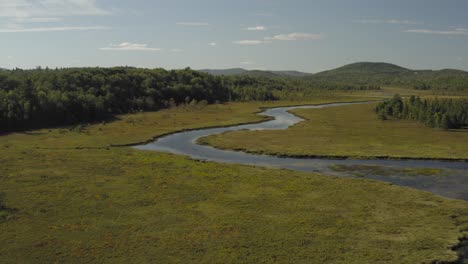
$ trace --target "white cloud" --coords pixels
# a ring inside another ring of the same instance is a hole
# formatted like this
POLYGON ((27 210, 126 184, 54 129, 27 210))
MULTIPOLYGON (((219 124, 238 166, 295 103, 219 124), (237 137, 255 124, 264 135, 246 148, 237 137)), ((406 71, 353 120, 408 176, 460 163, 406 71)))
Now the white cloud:
POLYGON ((180 22, 176 23, 177 25, 186 26, 200 27, 201 26, 207 26, 211 25, 209 23, 201 22, 180 22))
POLYGON ((413 29, 405 30, 404 32, 410 33, 427 34, 443 35, 454 36, 468 36, 468 29, 462 28, 456 28, 454 29, 446 30, 442 30, 422 29, 413 29))
POLYGON ((14 58, 14 57, 10 55, 6 57, 8 58, 6 59, 10 59, 10 60, 14 58))
POLYGON ((377 19, 363 19, 355 21, 359 23, 370 24, 394 24, 413 25, 420 25, 425 24, 422 22, 410 20, 405 20, 391 19, 387 20, 377 19))
POLYGON ((60 21, 63 19, 56 17, 17 17, 19 18, 15 18, 11 19, 12 22, 19 23, 39 23, 56 22, 60 21))
POLYGON ((258 16, 267 17, 271 17, 275 15, 271 13, 257 13, 254 15, 258 16))
POLYGON ((251 61, 250 61, 243 61, 239 63, 242 65, 251 65, 255 63, 251 61))
POLYGON ((182 52, 183 50, 182 49, 174 48, 169 51, 174 52, 182 52))
POLYGON ((254 27, 250 27, 246 28, 246 30, 253 31, 264 31, 268 29, 264 26, 256 26, 254 27))
POLYGON ((386 23, 391 24, 398 24, 415 25, 420 25, 424 24, 423 22, 408 20, 387 20, 386 23))
POLYGON ((108 15, 110 12, 101 8, 97 5, 97 0, 0 0, 0 18, 5 18, 0 29, 0 33, 13 33, 36 32, 72 31, 100 30, 110 29, 102 26, 71 26, 57 25, 45 27, 43 26, 25 26, 25 24, 44 23, 54 23, 61 21, 63 18, 73 16, 89 16, 108 15))
POLYGON ((113 44, 112 43, 109 47, 105 47, 99 49, 101 50, 112 51, 161 51, 161 49, 159 48, 148 47, 148 44, 142 44, 125 42, 117 45, 113 44))
POLYGON ((457 57, 457 61, 463 61, 463 58, 461 57, 457 57))
POLYGON ((295 32, 297 33, 284 34, 276 35, 272 37, 268 37, 264 39, 269 40, 276 40, 285 41, 304 40, 318 40, 323 38, 324 37, 320 34, 300 33, 299 33, 295 32))
POLYGON ((295 32, 297 33, 283 34, 276 35, 272 37, 266 37, 262 40, 244 40, 234 41, 233 43, 241 45, 258 45, 263 44, 270 43, 273 41, 286 41, 307 40, 318 40, 323 38, 323 35, 319 34, 301 33, 299 33, 295 32))
POLYGON ((98 30, 102 30, 111 29, 107 27, 97 26, 75 26, 73 27, 44 27, 30 28, 16 27, 0 28, 0 33, 16 33, 37 32, 47 32, 66 31, 81 31, 98 30))
POLYGON ((241 45, 257 45, 266 43, 265 41, 261 40, 242 40, 238 41, 234 41, 233 43, 241 45))
POLYGON ((96 0, 43 0, 39 1, 35 0, 0 0, 0 17, 19 18, 42 17, 56 17, 77 16, 100 15, 105 15, 110 14, 110 12, 99 7, 96 0))
POLYGON ((212 42, 208 43, 209 46, 214 46, 212 47, 217 46, 217 43, 213 42, 212 42))

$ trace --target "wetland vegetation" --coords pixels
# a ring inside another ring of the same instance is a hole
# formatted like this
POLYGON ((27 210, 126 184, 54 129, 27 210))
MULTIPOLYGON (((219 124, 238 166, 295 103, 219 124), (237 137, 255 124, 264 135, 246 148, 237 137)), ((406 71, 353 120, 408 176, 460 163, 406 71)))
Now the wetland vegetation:
POLYGON ((459 129, 468 126, 468 99, 451 98, 449 99, 445 98, 441 99, 435 98, 422 100, 421 98, 413 95, 408 100, 403 100, 399 95, 395 95, 392 99, 383 102, 377 105, 376 111, 380 119, 385 120, 388 118, 394 118, 415 120, 430 127, 445 129, 459 129))
POLYGON ((9 154, 0 156, 1 174, 4 206, 18 210, 0 225, 2 235, 0 254, 5 262, 129 262, 184 262, 188 260, 196 262, 300 262, 359 263, 397 260, 401 263, 428 262, 439 259, 454 260, 458 257, 449 247, 455 244, 467 222, 468 210, 466 202, 446 199, 427 193, 369 180, 342 179, 312 174, 235 165, 198 162, 174 155, 133 150, 128 148, 108 147, 110 143, 123 143, 136 142, 177 129, 259 120, 255 113, 261 102, 206 106, 188 111, 182 107, 151 113, 140 113, 121 117, 112 123, 87 126, 81 131, 64 129, 37 130, 31 133, 14 133, 0 137, 1 148, 9 154))
POLYGON ((364 105, 352 105, 335 108, 313 109, 298 109, 291 112, 307 120, 284 131, 244 131, 230 132, 220 135, 215 135, 200 139, 201 143, 215 146, 220 148, 240 150, 255 153, 297 157, 312 157, 316 156, 329 157, 378 158, 391 158, 398 159, 409 158, 432 159, 455 159, 468 160, 468 134, 465 130, 455 131, 448 131, 429 128, 410 120, 381 120, 374 112, 377 104, 366 104, 364 105))
MULTIPOLYGON (((286 80, 286 84, 307 81, 282 77, 214 77, 185 69, 177 72, 119 68, 115 69, 89 69, 8 71, 0 78, 3 118, 0 140, 0 262, 12 263, 155 262, 240 263, 272 262, 307 263, 429 263, 437 261, 455 261, 459 258, 453 247, 468 233, 468 206, 467 201, 448 199, 426 192, 365 179, 348 179, 295 171, 198 161, 182 156, 134 149, 122 146, 149 141, 161 135, 194 128, 224 126, 266 120, 255 114, 267 107, 338 102, 379 100, 398 90, 404 95, 413 89, 378 87, 365 84, 349 89, 342 86, 289 90, 288 86, 264 90, 276 100, 239 102, 245 100, 259 99, 253 90, 286 80), (121 79, 128 75, 139 82, 136 87, 159 74, 171 79, 168 90, 134 88, 135 82, 121 79), (43 105, 69 107, 68 103, 77 108, 43 126, 43 105), (149 92, 162 92, 182 94, 163 96, 148 109, 144 103, 149 92), (183 76, 196 77, 205 87, 200 96, 193 94, 199 87, 183 76), (92 114, 93 100, 103 103, 102 118, 92 114), (51 88, 48 75, 65 76, 56 79, 68 83, 51 88), (93 80, 93 76, 102 81, 101 85, 73 85, 93 80), (113 77, 129 85, 104 85, 113 77), (229 98, 229 93, 244 91, 244 97, 229 98), (111 74, 102 80, 96 76, 120 71, 118 78, 111 74), (257 84, 231 84, 243 80, 254 80, 257 84), (17 130, 25 126, 37 127, 36 121, 42 129, 17 130), (10 81, 19 87, 4 88, 10 81), (40 97, 43 103, 29 103, 40 97)), ((409 120, 380 120, 374 112, 377 103, 321 109, 297 109, 294 113, 308 120, 284 131, 243 131, 214 136, 202 140, 219 147, 282 155, 347 155, 359 157, 380 156, 467 159, 466 133, 437 130, 409 120)), ((387 171, 374 167, 333 167, 337 170, 370 170, 391 173, 444 174, 438 170, 410 171, 387 171)), ((417 90, 424 97, 429 90, 417 90)))

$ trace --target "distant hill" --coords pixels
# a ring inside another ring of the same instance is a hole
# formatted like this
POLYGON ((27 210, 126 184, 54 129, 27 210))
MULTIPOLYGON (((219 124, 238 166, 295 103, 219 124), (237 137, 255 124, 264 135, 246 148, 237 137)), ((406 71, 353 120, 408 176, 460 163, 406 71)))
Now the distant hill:
POLYGON ((213 75, 218 76, 224 75, 228 76, 235 75, 243 74, 243 73, 247 72, 247 70, 240 68, 234 68, 230 69, 203 69, 198 71, 203 72, 213 75))
POLYGON ((240 75, 244 75, 256 77, 301 77, 310 76, 313 74, 296 71, 274 71, 252 70, 248 70, 240 68, 233 68, 231 69, 204 69, 199 71, 211 74, 216 76, 220 76, 222 75, 227 76, 240 75))
POLYGON ((275 71, 247 70, 240 68, 217 70, 208 69, 200 71, 215 75, 223 75, 227 76, 240 75, 258 77, 276 78, 281 77, 293 77, 297 79, 304 80, 313 85, 320 87, 330 85, 375 86, 386 86, 419 87, 422 89, 447 89, 468 90, 468 72, 460 70, 451 69, 435 70, 414 70, 405 68, 394 64, 379 62, 359 62, 350 64, 334 69, 313 74, 296 71, 275 71))
POLYGON ((361 74, 397 74, 406 73, 412 70, 410 70, 393 64, 388 63, 374 62, 357 62, 359 63, 354 63, 343 66, 335 69, 322 72, 315 74, 315 76, 336 75, 361 74))
POLYGON ((334 83, 354 85, 378 85, 383 86, 388 85, 405 86, 409 87, 425 85, 434 88, 454 88, 468 90, 468 72, 460 70, 449 69, 439 70, 413 70, 401 67, 393 64, 377 62, 360 62, 347 65, 331 70, 320 72, 305 78, 311 81, 318 83, 334 83))
POLYGON ((298 77, 302 77, 311 76, 312 74, 313 73, 308 73, 297 71, 270 71, 275 74, 283 76, 298 77))

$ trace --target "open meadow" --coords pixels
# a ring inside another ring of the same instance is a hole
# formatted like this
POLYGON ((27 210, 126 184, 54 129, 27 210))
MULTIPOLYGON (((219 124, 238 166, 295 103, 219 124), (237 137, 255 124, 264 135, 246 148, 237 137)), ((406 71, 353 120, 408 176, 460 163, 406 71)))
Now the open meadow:
MULTIPOLYGON (((293 104, 279 101, 272 103, 239 103, 187 108, 179 107, 160 111, 119 116, 115 121, 90 125, 37 130, 23 133, 13 133, 0 136, 0 180, 1 184, 0 217, 0 263, 81 263, 85 262, 114 263, 185 263, 189 262, 206 263, 272 262, 313 263, 426 263, 437 260, 453 261, 458 257, 452 248, 468 228, 468 204, 463 201, 445 199, 429 193, 370 180, 346 179, 292 171, 194 161, 185 157, 112 146, 146 141, 156 136, 179 130, 257 121, 263 119, 255 114, 262 107, 293 104)), ((340 101, 369 99, 360 97, 333 99, 340 101)), ((327 103, 330 99, 320 99, 308 103, 327 103)))
POLYGON ((468 159, 468 129, 445 130, 430 128, 416 122, 408 120, 380 120, 374 111, 376 104, 366 104, 364 105, 352 105, 333 108, 315 109, 298 109, 291 111, 306 120, 286 130, 276 131, 243 131, 231 132, 202 138, 198 142, 215 146, 219 148, 240 150, 248 152, 274 155, 289 156, 372 158, 392 158, 396 159, 407 158, 434 159, 468 159))

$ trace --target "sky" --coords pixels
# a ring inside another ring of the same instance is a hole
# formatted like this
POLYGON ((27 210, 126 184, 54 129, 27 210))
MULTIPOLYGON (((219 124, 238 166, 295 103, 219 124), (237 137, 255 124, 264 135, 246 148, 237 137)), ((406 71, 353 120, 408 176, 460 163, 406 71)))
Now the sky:
POLYGON ((468 1, 462 0, 230 0, 0 0, 0 68, 67 67, 98 66, 102 67, 123 66, 175 69, 190 67, 194 69, 208 69, 239 68, 269 70, 296 70, 313 73, 360 61, 387 62, 413 69, 438 69, 451 68, 468 70, 468 1))

